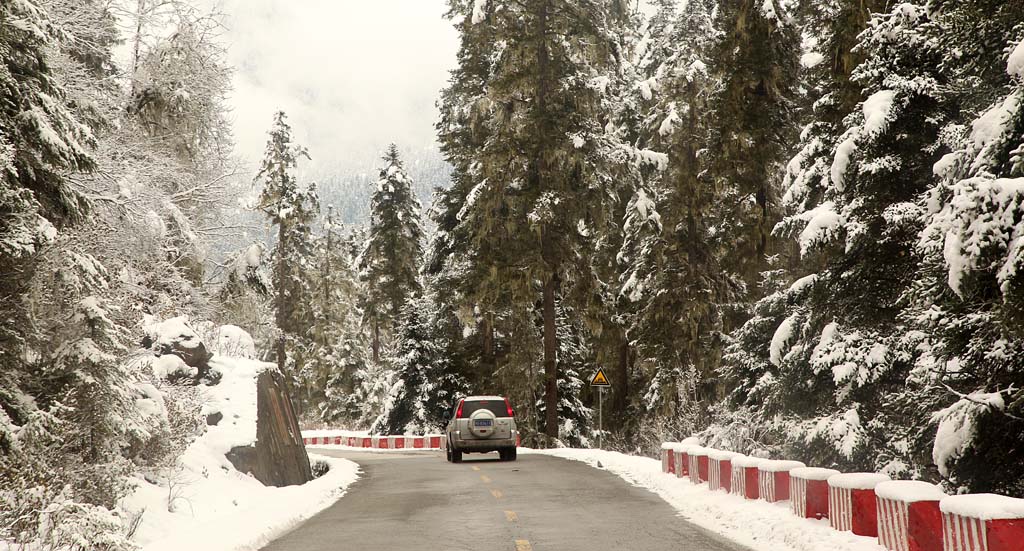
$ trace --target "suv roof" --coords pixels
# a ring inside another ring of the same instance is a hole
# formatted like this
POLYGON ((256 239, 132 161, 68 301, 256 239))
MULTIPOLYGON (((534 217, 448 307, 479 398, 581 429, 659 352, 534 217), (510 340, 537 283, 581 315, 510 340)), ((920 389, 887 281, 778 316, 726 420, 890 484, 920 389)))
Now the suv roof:
POLYGON ((484 401, 495 400, 504 401, 506 398, 502 396, 495 396, 468 396, 462 399, 468 401, 484 401))

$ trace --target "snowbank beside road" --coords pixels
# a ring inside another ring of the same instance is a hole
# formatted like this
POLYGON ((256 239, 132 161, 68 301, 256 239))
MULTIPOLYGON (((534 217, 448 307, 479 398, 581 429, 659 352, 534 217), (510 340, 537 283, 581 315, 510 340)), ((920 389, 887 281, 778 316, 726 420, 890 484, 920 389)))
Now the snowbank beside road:
POLYGON ((138 478, 135 490, 121 502, 121 508, 130 513, 142 512, 141 521, 132 539, 145 551, 239 551, 257 549, 302 521, 335 502, 358 477, 358 465, 348 460, 310 455, 311 461, 324 461, 331 467, 328 473, 304 485, 279 488, 265 486, 251 476, 235 469, 225 456, 234 446, 247 446, 256 440, 257 396, 257 376, 266 369, 275 369, 274 365, 252 360, 217 356, 210 362, 211 369, 222 374, 218 384, 198 386, 202 407, 199 415, 218 417, 215 425, 206 427, 205 432, 189 445, 176 465, 155 471, 138 478))
POLYGON ((253 478, 234 471, 218 471, 207 473, 180 488, 181 496, 175 503, 175 512, 169 512, 167 505, 169 489, 144 482, 129 499, 133 507, 145 506, 146 510, 134 539, 143 551, 174 551, 189 550, 216 551, 242 551, 257 550, 303 521, 332 504, 345 493, 347 487, 358 478, 358 465, 348 460, 311 455, 311 461, 323 460, 331 466, 328 473, 304 485, 280 488, 266 487, 253 478))
POLYGON ((800 519, 790 511, 788 501, 773 503, 747 499, 721 491, 711 491, 707 484, 695 485, 685 478, 677 478, 675 474, 662 473, 660 460, 600 450, 563 448, 546 450, 532 450, 520 449, 520 453, 537 453, 584 462, 596 468, 599 461, 603 468, 634 485, 654 492, 675 508, 682 518, 757 551, 819 551, 825 549, 832 551, 885 551, 873 538, 859 536, 831 529, 828 520, 800 519))

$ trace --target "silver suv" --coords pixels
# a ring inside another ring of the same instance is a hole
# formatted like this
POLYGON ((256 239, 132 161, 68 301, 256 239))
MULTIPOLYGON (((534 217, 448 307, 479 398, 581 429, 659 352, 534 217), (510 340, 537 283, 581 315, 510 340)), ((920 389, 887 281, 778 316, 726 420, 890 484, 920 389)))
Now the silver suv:
POLYGON ((516 447, 518 435, 513 410, 507 398, 496 396, 470 396, 459 401, 453 416, 449 421, 446 428, 447 441, 446 452, 447 460, 456 463, 461 462, 463 453, 483 453, 498 451, 501 461, 515 461, 517 453, 516 447))

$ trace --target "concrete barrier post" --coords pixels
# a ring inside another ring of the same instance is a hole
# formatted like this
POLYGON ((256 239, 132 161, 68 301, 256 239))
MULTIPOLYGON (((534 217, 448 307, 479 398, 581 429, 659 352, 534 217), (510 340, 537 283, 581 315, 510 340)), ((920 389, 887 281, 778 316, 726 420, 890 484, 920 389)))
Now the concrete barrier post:
POLYGON ((819 519, 828 517, 828 478, 841 473, 833 469, 829 469, 809 467, 790 469, 790 497, 792 511, 800 518, 815 518, 819 519))
POLYGON ((942 517, 938 503, 947 496, 938 486, 920 481, 892 481, 879 483, 875 488, 878 524, 878 543, 890 551, 943 551, 942 532, 942 517))
POLYGON ((829 521, 832 528, 841 531, 852 531, 855 535, 878 537, 878 522, 876 500, 874 489, 878 484, 890 480, 888 476, 877 473, 846 473, 831 476, 828 480, 829 521))
POLYGON ((691 444, 681 443, 675 445, 674 449, 675 467, 675 473, 678 478, 687 478, 689 475, 689 459, 688 450, 697 444, 691 444))
POLYGON ((732 478, 730 486, 730 492, 736 495, 744 496, 747 499, 757 499, 759 496, 759 465, 763 460, 759 458, 745 456, 732 459, 732 478))
POLYGON ((735 458, 743 456, 734 452, 719 450, 713 450, 708 453, 709 468, 708 466, 708 475, 709 487, 712 491, 719 490, 730 492, 732 472, 731 461, 735 458))
POLYGON ((688 469, 690 479, 693 484, 699 484, 708 480, 708 455, 709 449, 697 446, 695 446, 687 450, 689 461, 688 469))
POLYGON ((946 551, 1020 551, 1024 546, 1024 499, 1013 498, 994 494, 971 494, 946 497, 939 502, 942 515, 943 546, 946 551))
POLYGON ((682 478, 689 477, 689 456, 688 452, 690 448, 700 447, 701 441, 699 437, 688 437, 681 442, 675 445, 674 450, 676 468, 675 472, 678 478, 682 478))
POLYGON ((661 443, 661 453, 662 473, 675 473, 675 464, 674 449, 675 443, 661 443))
POLYGON ((770 502, 786 501, 790 499, 790 470, 805 467, 804 463, 798 461, 776 460, 762 460, 757 464, 758 476, 758 495, 760 499, 770 502))

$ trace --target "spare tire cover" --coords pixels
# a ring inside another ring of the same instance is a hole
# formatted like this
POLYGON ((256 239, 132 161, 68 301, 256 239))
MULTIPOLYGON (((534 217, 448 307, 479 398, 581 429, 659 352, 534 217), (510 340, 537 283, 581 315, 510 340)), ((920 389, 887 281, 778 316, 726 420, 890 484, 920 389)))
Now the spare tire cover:
POLYGON ((471 433, 478 438, 490 438, 494 433, 495 416, 492 412, 485 408, 481 408, 470 415, 469 424, 469 428, 471 433), (480 427, 476 426, 476 420, 482 420, 488 418, 491 422, 489 426, 480 427))

